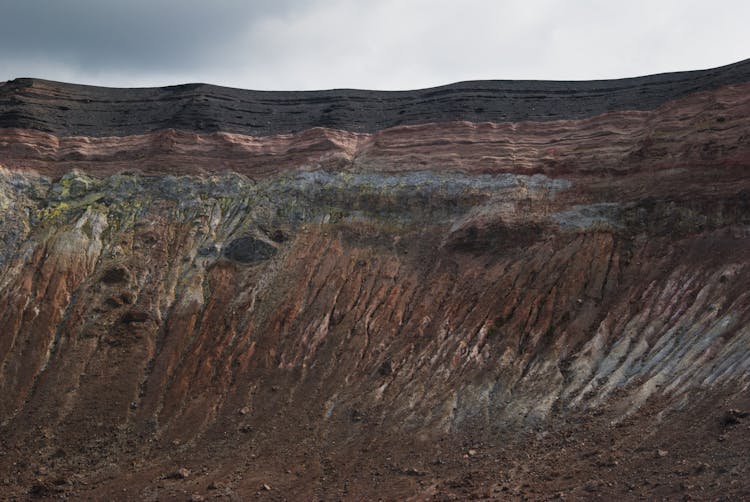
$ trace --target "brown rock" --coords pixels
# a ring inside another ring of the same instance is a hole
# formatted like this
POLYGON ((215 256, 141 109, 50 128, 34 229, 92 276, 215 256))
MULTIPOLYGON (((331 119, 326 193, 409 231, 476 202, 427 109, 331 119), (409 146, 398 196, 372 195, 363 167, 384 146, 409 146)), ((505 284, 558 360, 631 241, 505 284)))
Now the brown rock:
POLYGON ((150 314, 148 312, 140 310, 130 310, 122 315, 121 320, 120 320, 123 324, 140 323, 147 321, 151 318, 150 314))
POLYGON ((182 480, 186 479, 190 476, 191 472, 190 470, 184 467, 182 467, 168 476, 168 478, 182 480))
POLYGON ((130 278, 130 274, 127 268, 121 266, 117 266, 106 270, 102 276, 102 282, 109 284, 126 283, 130 278))
POLYGON ((724 414, 722 418, 722 424, 726 426, 730 426, 740 424, 750 413, 738 410, 739 409, 728 409, 724 414))

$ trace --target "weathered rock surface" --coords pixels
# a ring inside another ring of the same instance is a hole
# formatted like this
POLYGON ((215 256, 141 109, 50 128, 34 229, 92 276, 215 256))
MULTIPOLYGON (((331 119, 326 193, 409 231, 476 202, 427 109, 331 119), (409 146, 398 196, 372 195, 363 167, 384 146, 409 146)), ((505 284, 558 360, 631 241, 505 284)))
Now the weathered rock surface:
POLYGON ((543 81, 473 81, 414 91, 369 91, 348 89, 300 92, 249 91, 202 84, 191 84, 160 88, 118 89, 66 84, 35 79, 17 79, 0 86, 0 128, 36 129, 60 136, 126 136, 171 128, 195 132, 221 131, 258 136, 295 133, 317 127, 360 132, 372 132, 396 126, 452 121, 491 122, 495 123, 588 118, 611 111, 653 109, 667 102, 693 93, 746 82, 750 73, 750 59, 739 63, 709 70, 665 74, 618 80, 557 82, 543 81))
POLYGON ((186 499, 216 491, 228 499, 255 496, 309 498, 541 498, 559 493, 614 498, 749 495, 745 410, 750 408, 750 69, 745 62, 719 69, 603 83, 478 82, 410 93, 339 91, 316 93, 262 93, 198 86, 140 90, 101 89, 27 80, 8 82, 0 91, 0 421, 0 471, 12 496, 55 496, 66 491, 84 498, 186 499))

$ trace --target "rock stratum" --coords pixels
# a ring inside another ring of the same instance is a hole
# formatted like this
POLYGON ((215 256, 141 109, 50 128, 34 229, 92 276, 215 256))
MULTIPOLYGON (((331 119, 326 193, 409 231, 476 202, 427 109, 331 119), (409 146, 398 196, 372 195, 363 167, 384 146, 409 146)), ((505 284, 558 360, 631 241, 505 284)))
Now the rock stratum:
POLYGON ((255 92, 195 84, 157 89, 107 89, 28 79, 5 82, 0 91, 0 495, 10 499, 274 500, 645 498, 750 498, 750 288, 750 61, 710 70, 595 82, 470 82, 417 91, 255 92))

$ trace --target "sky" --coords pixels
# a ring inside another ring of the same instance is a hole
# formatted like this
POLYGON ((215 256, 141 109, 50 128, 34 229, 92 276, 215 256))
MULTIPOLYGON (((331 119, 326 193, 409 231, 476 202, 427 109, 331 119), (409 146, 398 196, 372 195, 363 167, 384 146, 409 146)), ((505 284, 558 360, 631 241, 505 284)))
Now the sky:
POLYGON ((709 68, 750 58, 750 0, 233 0, 0 0, 0 81, 26 76, 112 87, 144 87, 199 82, 251 89, 292 90, 351 88, 391 90, 425 88, 464 80, 493 79, 581 80, 626 77, 665 72, 709 68))

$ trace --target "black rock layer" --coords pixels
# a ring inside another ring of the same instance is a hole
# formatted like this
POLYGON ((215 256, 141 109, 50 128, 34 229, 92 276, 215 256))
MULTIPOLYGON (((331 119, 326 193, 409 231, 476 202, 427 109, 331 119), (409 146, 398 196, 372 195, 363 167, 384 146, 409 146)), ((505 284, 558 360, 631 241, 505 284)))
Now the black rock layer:
POLYGON ((263 241, 250 236, 246 236, 235 239, 228 245, 224 251, 225 256, 233 260, 243 263, 253 263, 269 259, 276 253, 276 249, 263 241))
POLYGON ((750 80, 750 59, 735 64, 707 70, 661 74, 627 79, 592 81, 473 81, 414 91, 327 90, 323 91, 251 91, 201 84, 190 84, 158 88, 103 88, 24 78, 6 82, 0 88, 0 128, 27 128, 53 133, 60 136, 124 136, 171 128, 199 132, 224 131, 258 136, 299 132, 316 126, 360 132, 372 132, 392 126, 461 120, 480 122, 546 121, 584 118, 611 111, 652 109, 684 95, 750 80))

